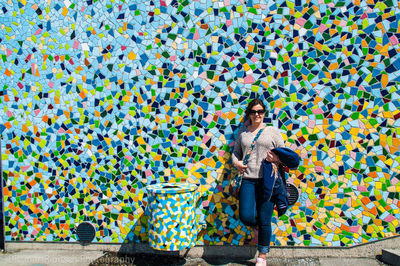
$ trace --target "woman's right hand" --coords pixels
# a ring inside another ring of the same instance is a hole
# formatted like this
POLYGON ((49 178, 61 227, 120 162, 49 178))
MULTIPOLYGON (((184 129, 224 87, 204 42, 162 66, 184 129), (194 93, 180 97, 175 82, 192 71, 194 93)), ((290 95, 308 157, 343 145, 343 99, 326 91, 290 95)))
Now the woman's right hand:
POLYGON ((240 174, 244 174, 245 170, 246 172, 247 166, 248 165, 244 165, 243 162, 243 161, 239 161, 235 163, 235 166, 238 170, 240 174))

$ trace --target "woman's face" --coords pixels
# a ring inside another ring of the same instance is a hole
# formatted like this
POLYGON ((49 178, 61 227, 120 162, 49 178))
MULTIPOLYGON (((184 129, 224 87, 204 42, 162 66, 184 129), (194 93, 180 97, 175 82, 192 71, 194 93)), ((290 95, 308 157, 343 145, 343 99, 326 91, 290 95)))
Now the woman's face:
POLYGON ((264 118, 265 112, 262 106, 258 104, 252 107, 250 113, 251 124, 258 124, 263 122, 264 118))

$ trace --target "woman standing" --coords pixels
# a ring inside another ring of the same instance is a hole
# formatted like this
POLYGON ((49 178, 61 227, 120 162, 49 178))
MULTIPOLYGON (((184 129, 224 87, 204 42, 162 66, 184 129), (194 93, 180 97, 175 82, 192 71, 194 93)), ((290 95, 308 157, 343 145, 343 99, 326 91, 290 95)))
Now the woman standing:
POLYGON ((271 220, 274 208, 274 197, 279 188, 284 184, 281 178, 276 178, 273 187, 272 197, 268 200, 264 195, 264 189, 262 161, 265 160, 272 163, 275 171, 280 163, 278 156, 270 150, 275 148, 284 147, 284 141, 278 129, 264 124, 264 119, 266 108, 261 99, 254 99, 249 103, 245 113, 245 117, 250 123, 246 126, 240 129, 236 140, 232 157, 234 165, 243 176, 239 194, 239 215, 241 220, 245 225, 252 226, 258 226, 258 250, 259 252, 256 265, 266 265, 266 254, 270 251, 271 229, 271 220), (251 150, 246 164, 243 157, 251 150), (259 135, 253 145, 253 141, 257 134, 259 135))

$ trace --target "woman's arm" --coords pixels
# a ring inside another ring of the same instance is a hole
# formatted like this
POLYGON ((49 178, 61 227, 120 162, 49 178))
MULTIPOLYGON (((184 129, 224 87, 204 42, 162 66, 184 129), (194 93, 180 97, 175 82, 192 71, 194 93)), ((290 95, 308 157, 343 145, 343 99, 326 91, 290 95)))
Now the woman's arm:
POLYGON ((240 130, 237 137, 235 141, 234 149, 232 155, 232 160, 235 167, 236 168, 237 168, 240 173, 244 173, 247 167, 247 166, 243 164, 243 152, 241 143, 241 139, 240 135, 242 131, 243 130, 240 130))
MULTIPOLYGON (((271 128, 272 133, 271 135, 272 141, 274 148, 283 147, 284 147, 284 141, 282 135, 279 130, 278 128, 274 127, 271 128)), ((269 150, 267 153, 265 160, 269 162, 279 164, 281 163, 279 157, 273 152, 269 150)))
POLYGON ((280 164, 280 160, 278 156, 273 152, 269 150, 268 152, 267 150, 267 155, 265 159, 267 161, 273 163, 280 164))
POLYGON ((274 148, 285 147, 284 140, 281 133, 278 128, 274 127, 273 128, 273 132, 272 136, 273 140, 274 148))

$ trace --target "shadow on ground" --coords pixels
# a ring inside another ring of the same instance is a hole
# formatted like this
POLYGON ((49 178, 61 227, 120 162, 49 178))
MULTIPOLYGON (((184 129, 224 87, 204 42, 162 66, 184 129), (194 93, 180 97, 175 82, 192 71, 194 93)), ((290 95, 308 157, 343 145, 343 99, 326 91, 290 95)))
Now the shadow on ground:
POLYGON ((94 266, 117 265, 144 265, 142 266, 149 265, 169 265, 173 266, 184 265, 188 262, 186 259, 181 257, 169 255, 147 254, 121 254, 117 252, 110 252, 106 251, 103 256, 90 263, 89 266, 94 266))
MULTIPOLYGON (((123 254, 116 252, 110 252, 106 251, 103 256, 90 263, 89 266, 106 266, 127 265, 151 266, 153 265, 162 266, 166 265, 171 266, 177 266, 181 265, 188 266, 208 266, 212 265, 237 266, 241 265, 246 266, 255 265, 255 260, 240 260, 227 257, 209 258, 205 259, 201 258, 186 258, 174 255, 145 254, 141 253, 131 255, 123 254)), ((268 265, 279 266, 320 266, 318 259, 288 259, 270 258, 268 265)))
MULTIPOLYGON (((129 255, 116 252, 110 252, 106 251, 103 256, 90 263, 89 266, 106 266, 126 265, 151 266, 153 265, 162 266, 166 265, 171 266, 177 266, 181 265, 188 266, 223 266, 247 266, 255 264, 255 260, 242 260, 226 257, 204 258, 197 258, 181 257, 177 255, 171 255, 140 253, 129 255)), ((321 266, 344 265, 354 265, 377 266, 386 266, 387 264, 383 263, 378 256, 375 259, 371 258, 327 258, 321 260, 317 258, 268 258, 268 265, 273 266, 321 266)))
POLYGON ((243 265, 245 266, 254 265, 254 262, 250 261, 242 260, 237 260, 228 257, 224 258, 207 258, 207 260, 200 258, 186 258, 175 255, 146 254, 145 253, 131 254, 123 254, 116 252, 110 252, 106 251, 103 256, 98 258, 94 261, 89 264, 89 266, 95 266, 128 265, 136 265, 145 266, 160 265, 177 266, 181 265, 190 266, 198 266, 221 265, 243 265))

